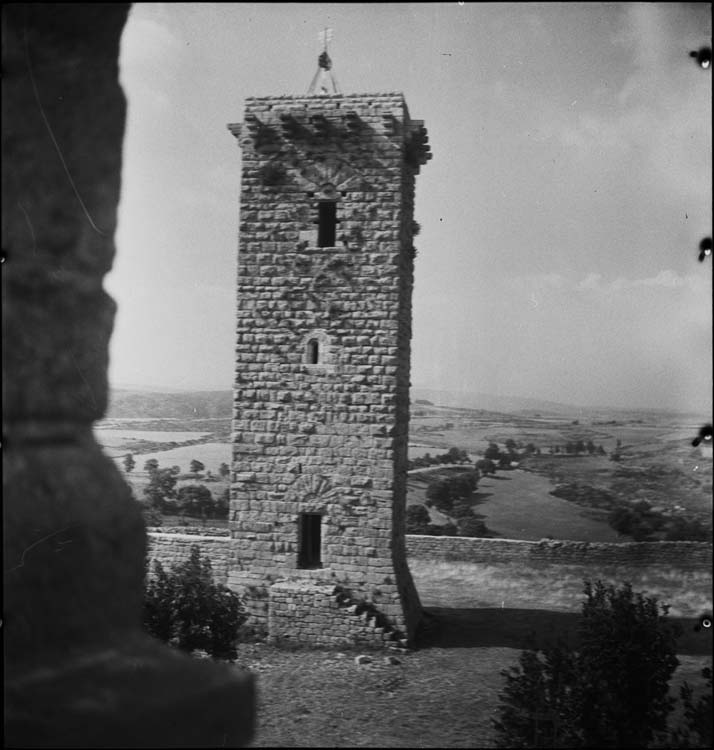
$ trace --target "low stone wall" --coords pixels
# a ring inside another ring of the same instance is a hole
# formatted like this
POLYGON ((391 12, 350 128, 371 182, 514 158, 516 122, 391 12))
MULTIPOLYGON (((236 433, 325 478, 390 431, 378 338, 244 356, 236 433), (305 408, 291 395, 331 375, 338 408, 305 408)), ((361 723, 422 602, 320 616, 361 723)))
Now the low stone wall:
POLYGON ((697 569, 712 569, 712 545, 704 542, 664 542, 598 543, 550 540, 532 541, 459 537, 406 535, 407 557, 448 561, 461 561, 486 564, 512 562, 527 564, 535 562, 554 564, 604 564, 640 566, 659 565, 688 570, 697 569))
MULTIPOLYGON (((488 564, 513 562, 522 563, 625 565, 644 567, 652 565, 662 565, 683 570, 712 570, 712 545, 704 542, 674 542, 598 543, 550 540, 532 541, 459 537, 406 535, 407 558, 459 561, 488 564)), ((224 529, 208 533, 180 532, 166 530, 148 532, 148 552, 151 563, 157 558, 166 570, 173 564, 188 559, 192 545, 198 545, 202 556, 208 556, 212 563, 216 582, 227 585, 231 542, 224 529)))
POLYGON ((211 561, 215 583, 227 585, 230 551, 230 537, 225 535, 218 536, 214 535, 168 531, 148 533, 148 547, 149 569, 152 573, 154 560, 158 560, 167 572, 173 564, 186 561, 189 557, 192 545, 197 545, 200 550, 201 557, 207 556, 211 561))

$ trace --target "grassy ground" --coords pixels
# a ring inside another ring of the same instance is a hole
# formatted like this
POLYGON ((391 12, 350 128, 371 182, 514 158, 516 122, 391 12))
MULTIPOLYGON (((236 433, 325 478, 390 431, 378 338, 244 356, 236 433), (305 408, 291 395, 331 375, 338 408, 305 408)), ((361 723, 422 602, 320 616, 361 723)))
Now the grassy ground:
MULTIPOLYGON (((516 664, 522 648, 545 645, 561 635, 576 643, 577 616, 581 606, 583 569, 576 566, 543 566, 537 572, 514 565, 485 566, 412 560, 409 564, 432 627, 418 650, 399 656, 400 664, 386 663, 383 654, 373 655, 371 664, 359 666, 353 661, 357 652, 281 651, 265 645, 242 645, 237 663, 253 670, 258 682, 258 721, 254 747, 347 747, 494 748, 496 737, 492 723, 498 709, 498 694, 505 682, 500 670, 516 664)), ((709 632, 692 630, 703 605, 711 609, 711 578, 706 572, 676 575, 668 570, 625 571, 614 568, 598 571, 604 580, 631 580, 636 590, 644 590, 673 604, 672 614, 684 631, 678 642, 679 666, 669 685, 675 697, 684 679, 698 691, 705 685, 700 670, 711 661, 711 638, 709 632)), ((672 714, 672 726, 681 717, 681 708, 672 714)))
MULTIPOLYGON (((502 646, 466 645, 458 638, 458 626, 452 625, 450 632, 441 633, 442 645, 433 645, 399 657, 400 664, 385 663, 383 655, 374 656, 371 664, 357 666, 352 652, 303 651, 285 652, 267 646, 245 645, 241 649, 237 663, 250 668, 256 676, 258 689, 257 726, 253 747, 344 747, 485 748, 496 747, 492 720, 497 714, 498 694, 505 682, 499 671, 517 663, 520 649, 502 646)), ((699 671, 712 657, 681 655, 679 666, 670 684, 673 695, 678 695, 679 686, 685 679, 698 690, 704 685, 699 671)))
POLYGON ((587 577, 616 585, 629 581, 635 591, 640 591, 670 605, 670 615, 689 619, 694 623, 699 614, 712 611, 712 576, 710 571, 685 571, 662 567, 637 568, 612 565, 592 566, 533 564, 502 563, 489 565, 461 562, 447 562, 410 558, 409 565, 423 605, 428 607, 534 609, 562 612, 579 612, 583 596, 583 579, 587 577))

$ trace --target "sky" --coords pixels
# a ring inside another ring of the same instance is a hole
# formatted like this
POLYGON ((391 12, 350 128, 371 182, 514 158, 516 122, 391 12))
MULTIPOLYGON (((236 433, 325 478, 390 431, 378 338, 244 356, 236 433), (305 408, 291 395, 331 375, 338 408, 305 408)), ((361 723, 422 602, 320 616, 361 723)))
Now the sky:
POLYGON ((226 123, 241 122, 245 97, 305 93, 317 69, 320 29, 331 27, 333 71, 343 94, 403 91, 412 117, 426 121, 433 158, 417 178, 415 218, 422 227, 416 243, 411 380, 414 387, 536 398, 576 405, 685 410, 712 417, 712 258, 698 262, 699 240, 712 234, 712 72, 699 68, 688 52, 711 43, 711 5, 706 3, 446 3, 220 3, 135 3, 121 39, 120 77, 128 102, 116 260, 104 284, 119 306, 110 349, 110 385, 203 390, 229 389, 233 386, 234 330, 241 153, 226 123))

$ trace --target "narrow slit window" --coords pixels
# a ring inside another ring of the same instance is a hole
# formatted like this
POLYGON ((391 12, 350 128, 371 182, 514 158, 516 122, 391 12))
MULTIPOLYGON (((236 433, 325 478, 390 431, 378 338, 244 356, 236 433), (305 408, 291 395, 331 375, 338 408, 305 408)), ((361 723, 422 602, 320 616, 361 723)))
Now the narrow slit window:
POLYGON ((307 364, 318 364, 320 355, 319 347, 319 343, 317 339, 309 339, 307 346, 307 364))
POLYGON ((322 518, 321 514, 309 513, 303 513, 299 515, 298 532, 299 551, 298 556, 298 567, 303 569, 312 568, 318 568, 322 567, 321 555, 321 526, 322 518))
POLYGON ((318 205, 319 206, 318 223, 318 247, 335 247, 336 237, 337 214, 336 209, 337 205, 336 201, 320 201, 318 205))

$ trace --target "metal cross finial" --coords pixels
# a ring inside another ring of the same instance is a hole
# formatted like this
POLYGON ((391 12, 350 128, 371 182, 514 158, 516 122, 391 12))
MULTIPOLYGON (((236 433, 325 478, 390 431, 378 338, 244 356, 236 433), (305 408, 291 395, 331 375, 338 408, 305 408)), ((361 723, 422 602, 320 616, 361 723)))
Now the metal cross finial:
POLYGON ((322 31, 318 33, 319 40, 323 43, 324 47, 324 52, 327 53, 328 46, 328 42, 332 40, 332 29, 327 27, 322 31))
POLYGON ((318 38, 323 46, 323 50, 318 59, 318 69, 308 89, 307 95, 314 95, 318 79, 320 79, 319 94, 324 95, 332 93, 336 94, 340 94, 335 77, 331 71, 332 63, 328 53, 328 44, 332 38, 332 29, 325 26, 324 30, 318 33, 318 38), (328 88, 328 84, 331 84, 332 91, 328 88))

